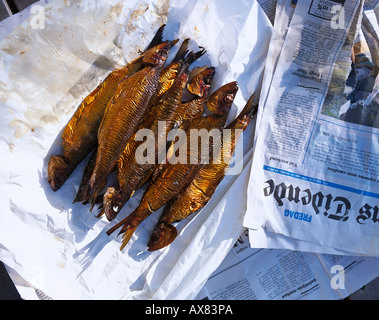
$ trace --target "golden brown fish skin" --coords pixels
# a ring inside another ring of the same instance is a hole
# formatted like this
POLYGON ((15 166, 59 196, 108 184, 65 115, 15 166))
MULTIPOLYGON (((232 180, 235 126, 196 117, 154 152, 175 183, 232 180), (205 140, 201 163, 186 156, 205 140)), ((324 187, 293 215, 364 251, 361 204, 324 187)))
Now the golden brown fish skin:
POLYGON ((92 208, 95 203, 97 195, 100 190, 103 181, 112 170, 131 137, 137 129, 147 110, 150 100, 157 88, 158 82, 166 60, 172 45, 178 41, 167 41, 147 51, 143 58, 144 68, 138 72, 126 78, 118 88, 115 94, 108 104, 100 125, 98 132, 98 148, 96 158, 96 164, 91 177, 87 185, 88 191, 91 196, 91 200, 92 208))
MULTIPOLYGON (((185 39, 182 44, 172 62, 168 66, 164 67, 159 79, 158 88, 154 93, 151 99, 147 108, 149 110, 154 106, 162 95, 171 87, 178 72, 181 66, 181 59, 184 58, 188 51, 188 47, 190 39, 185 39)), ((89 187, 86 187, 96 164, 96 161, 91 158, 92 161, 88 163, 76 196, 73 202, 83 202, 84 205, 90 201, 89 187)), ((102 199, 101 194, 96 198, 102 199)), ((98 215, 98 218, 102 216, 103 212, 98 215)), ((142 57, 139 57, 140 61, 142 65, 142 57)), ((103 185, 105 185, 107 181, 103 181, 103 185)), ((93 157, 96 159, 96 152, 93 157)), ((151 44, 149 47, 150 48, 154 47, 151 44)), ((104 202, 101 199, 100 203, 104 202)), ((152 42, 154 44, 154 38, 152 42)), ((100 201, 96 201, 97 204, 100 201)), ((130 139, 133 140, 133 137, 130 139)))
POLYGON ((190 40, 191 39, 187 38, 182 43, 176 55, 170 64, 164 68, 161 74, 158 85, 158 89, 153 96, 150 102, 151 107, 155 106, 163 95, 166 92, 170 89, 174 82, 177 75, 181 68, 183 61, 188 53, 188 48, 190 40))
MULTIPOLYGON (((117 177, 119 182, 120 187, 117 191, 114 187, 108 188, 104 196, 104 211, 106 216, 109 221, 113 220, 132 194, 149 169, 155 166, 155 163, 139 163, 135 156, 137 148, 143 143, 131 138, 118 161, 118 173, 117 177)), ((166 135, 166 129, 163 133, 158 131, 158 122, 170 120, 177 106, 180 102, 182 92, 188 78, 187 74, 182 74, 177 77, 173 85, 162 98, 157 105, 153 107, 149 114, 141 124, 139 129, 149 129, 153 132, 155 139, 155 150, 157 150, 157 143, 160 135, 166 135)))
MULTIPOLYGON (((187 85, 190 83, 193 88, 200 88, 202 90, 196 89, 196 95, 190 100, 181 103, 178 107, 177 118, 176 116, 174 127, 172 128, 180 128, 185 130, 186 129, 180 126, 187 120, 195 119, 202 116, 206 106, 208 102, 208 97, 213 78, 215 74, 215 67, 204 67, 206 68, 201 68, 201 72, 197 72, 197 77, 192 77, 193 70, 192 69, 190 79, 187 85)), ((151 179, 154 179, 164 167, 164 163, 156 166, 153 171, 151 175, 151 179)), ((170 148, 174 143, 174 141, 168 143, 168 151, 166 155, 166 163, 170 159, 174 151, 170 148)))
POLYGON ((212 67, 205 68, 195 76, 187 82, 187 88, 191 86, 190 92, 196 96, 188 101, 182 103, 178 107, 181 109, 177 112, 178 116, 177 115, 175 126, 179 126, 184 120, 197 118, 203 113, 208 97, 210 89, 215 73, 215 69, 216 68, 212 67))
MULTIPOLYGON (((120 250, 124 248, 139 225, 152 213, 156 211, 164 205, 180 192, 184 188, 189 185, 194 177, 204 164, 200 163, 200 156, 203 152, 198 153, 198 163, 179 163, 173 164, 169 162, 165 165, 163 169, 151 183, 144 194, 139 205, 134 212, 116 225, 107 231, 108 236, 121 226, 123 226, 120 232, 124 236, 120 250)), ((187 133, 192 129, 199 130, 205 128, 209 130, 214 129, 222 130, 233 101, 238 89, 237 83, 233 82, 219 89, 222 94, 223 98, 219 100, 219 106, 213 106, 217 113, 206 117, 197 118, 187 122, 187 133)), ((187 161, 192 160, 190 159, 191 149, 195 147, 190 143, 190 135, 187 134, 187 161)), ((200 148, 197 144, 196 148, 200 148)))
POLYGON ((214 193, 217 187, 223 179, 235 149, 239 134, 246 129, 257 110, 257 104, 254 104, 254 95, 252 95, 244 108, 236 119, 226 127, 227 130, 223 131, 222 145, 218 153, 211 163, 204 165, 192 181, 190 185, 176 196, 167 204, 161 217, 152 233, 151 237, 148 244, 148 251, 156 251, 169 245, 177 237, 177 230, 172 224, 186 218, 190 215, 197 212, 206 205, 214 193))
MULTIPOLYGON (((173 86, 169 91, 154 108, 148 118, 141 124, 141 128, 150 128, 153 132, 156 138, 155 150, 159 150, 157 144, 160 139, 166 141, 168 132, 172 129, 178 119, 190 119, 201 116, 205 107, 206 98, 208 94, 215 71, 212 67, 206 69, 194 79, 192 81, 197 83, 202 87, 202 91, 199 91, 201 98, 195 98, 185 103, 181 104, 180 99, 186 79, 176 80, 177 86, 173 86), (158 121, 165 121, 166 125, 165 132, 158 133, 158 121)), ((124 205, 136 190, 137 190, 148 181, 150 177, 159 165, 156 158, 155 164, 140 164, 136 162, 135 155, 136 148, 141 144, 133 139, 128 144, 118 162, 118 180, 120 185, 120 189, 112 188, 108 188, 104 198, 103 209, 109 221, 114 219, 124 205)))
MULTIPOLYGON (((158 165, 160 157, 164 156, 158 154, 159 146, 160 141, 166 141, 168 133, 173 127, 179 118, 200 116, 204 109, 204 104, 205 98, 199 98, 203 101, 202 105, 191 102, 186 103, 186 107, 197 108, 190 112, 181 105, 181 98, 185 87, 187 83, 189 73, 188 68, 191 63, 202 55, 204 52, 195 53, 190 53, 184 63, 173 85, 152 109, 150 113, 140 126, 140 129, 150 129, 154 135, 155 141, 155 163, 139 163, 135 156, 137 148, 143 143, 132 138, 118 161, 118 178, 120 189, 108 188, 103 200, 103 210, 109 222, 114 219, 120 211, 124 205, 138 188, 145 183, 158 165), (165 126, 164 130, 160 130, 159 121, 165 121, 165 126)), ((214 68, 210 68, 203 72, 203 79, 208 78, 206 87, 202 81, 204 91, 209 90, 214 73, 214 68)))
POLYGON ((97 145, 97 131, 104 113, 107 103, 113 96, 119 83, 125 74, 122 70, 118 70, 109 74, 106 78, 81 104, 65 128, 62 135, 63 145, 63 156, 52 156, 48 165, 48 180, 53 190, 56 191, 60 188, 76 167, 88 154, 97 145))
MULTIPOLYGON (((95 147, 97 143, 97 131, 104 113, 107 103, 113 96, 120 82, 126 77, 142 69, 143 65, 143 55, 122 67, 114 70, 106 77, 102 83, 97 86, 95 90, 88 95, 82 102, 66 126, 62 134, 63 146, 63 155, 56 155, 51 157, 48 166, 48 181, 54 191, 60 189, 63 184, 67 179, 76 167, 95 147)), ((153 47, 162 42, 162 36, 165 25, 162 25, 157 32, 150 44, 148 48, 153 47)))

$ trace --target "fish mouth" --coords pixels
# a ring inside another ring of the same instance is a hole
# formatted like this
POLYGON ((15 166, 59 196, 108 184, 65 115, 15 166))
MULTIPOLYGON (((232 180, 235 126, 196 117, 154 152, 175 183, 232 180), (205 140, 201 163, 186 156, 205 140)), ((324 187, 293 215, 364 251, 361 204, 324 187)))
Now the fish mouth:
POLYGON ((211 86, 215 73, 215 68, 213 67, 209 67, 202 71, 196 76, 198 80, 194 83, 188 83, 187 86, 188 91, 195 95, 199 96, 200 97, 204 96, 204 95, 211 86))
POLYGON ((225 85, 224 92, 224 96, 222 102, 222 106, 226 109, 230 108, 235 98, 237 92, 239 88, 238 87, 238 83, 235 81, 225 85))
POLYGON ((228 83, 221 87, 221 89, 224 93, 234 95, 234 98, 239 88, 238 85, 237 81, 233 81, 233 82, 228 83))
POLYGON ((215 67, 210 67, 203 71, 203 78, 202 80, 204 84, 210 86, 212 81, 215 74, 215 67))
POLYGON ((230 109, 235 98, 236 94, 238 90, 238 85, 237 81, 233 81, 222 86, 212 94, 213 95, 209 98, 209 102, 207 105, 209 111, 214 114, 219 115, 224 115, 228 113, 230 109))
POLYGON ((213 67, 211 67, 207 69, 202 73, 203 76, 200 81, 200 87, 202 95, 203 95, 205 91, 211 87, 212 81, 215 74, 215 68, 213 67))
POLYGON ((122 207, 121 203, 118 199, 122 197, 116 189, 112 187, 113 188, 108 188, 103 198, 103 210, 108 221, 111 221, 116 218, 122 207))

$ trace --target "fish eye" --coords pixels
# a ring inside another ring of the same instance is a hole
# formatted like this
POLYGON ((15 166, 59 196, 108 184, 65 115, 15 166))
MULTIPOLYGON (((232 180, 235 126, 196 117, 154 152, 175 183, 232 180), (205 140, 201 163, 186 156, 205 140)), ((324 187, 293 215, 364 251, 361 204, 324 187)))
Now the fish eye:
POLYGON ((119 210, 119 206, 118 205, 114 205, 112 208, 112 209, 116 214, 119 210))
POLYGON ((208 84, 209 86, 211 81, 209 77, 206 77, 203 81, 204 84, 208 86, 208 84))
POLYGON ((167 57, 168 53, 167 55, 167 51, 163 50, 161 50, 158 52, 160 56, 165 57, 167 57))
POLYGON ((233 95, 232 94, 228 94, 224 97, 224 101, 227 103, 229 103, 233 101, 233 95))

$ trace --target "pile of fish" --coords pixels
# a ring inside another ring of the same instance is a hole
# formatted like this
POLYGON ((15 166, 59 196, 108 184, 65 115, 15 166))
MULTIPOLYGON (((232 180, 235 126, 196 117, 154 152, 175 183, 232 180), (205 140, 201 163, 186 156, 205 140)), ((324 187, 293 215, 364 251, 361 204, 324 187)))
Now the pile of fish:
POLYGON ((206 66, 190 68, 191 64, 207 52, 201 46, 197 52, 188 51, 190 39, 184 39, 177 53, 170 63, 166 65, 171 49, 179 40, 162 41, 165 24, 159 29, 146 50, 136 59, 124 66, 111 72, 97 88, 84 99, 64 129, 62 137, 63 154, 51 156, 48 166, 48 181, 54 191, 60 189, 78 164, 93 152, 83 173, 82 180, 74 201, 89 204, 91 212, 95 204, 99 204, 99 218, 104 214, 109 221, 114 219, 136 190, 148 184, 138 207, 131 214, 107 231, 108 236, 121 227, 122 241, 121 250, 124 248, 139 225, 152 213, 165 206, 164 211, 151 236, 148 246, 149 251, 158 250, 170 244, 177 237, 177 231, 173 224, 184 219, 203 208, 209 200, 224 177, 234 150, 238 134, 246 128, 257 110, 253 95, 236 119, 225 127, 227 118, 238 89, 237 82, 228 83, 211 93, 210 90, 215 73, 215 68, 206 66), (138 161, 136 154, 143 141, 136 138, 140 129, 148 129, 153 135, 153 161, 138 161), (192 129, 220 130, 222 134, 221 145, 217 146, 212 141, 207 144, 198 142, 192 144, 190 133, 192 129), (185 154, 186 161, 170 161, 178 151, 177 143, 167 144, 167 148, 159 148, 160 141, 167 141, 170 134, 179 128, 187 134, 180 148, 185 154), (107 186, 107 178, 113 171, 117 171, 117 179, 113 186, 107 186), (211 161, 201 162, 203 153, 210 155, 211 161), (206 107, 210 115, 203 115, 206 107))

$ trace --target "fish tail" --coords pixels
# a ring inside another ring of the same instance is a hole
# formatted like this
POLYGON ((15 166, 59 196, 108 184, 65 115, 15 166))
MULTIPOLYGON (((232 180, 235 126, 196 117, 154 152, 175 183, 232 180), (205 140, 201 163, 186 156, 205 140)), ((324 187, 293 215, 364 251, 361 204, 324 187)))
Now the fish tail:
POLYGON ((70 172, 69 164, 65 158, 61 156, 52 156, 49 161, 48 166, 48 181, 54 191, 56 191, 61 188, 61 187, 69 176, 70 172))
POLYGON ((92 213, 93 207, 97 204, 102 203, 102 199, 103 195, 101 193, 99 196, 99 192, 104 189, 104 188, 106 184, 107 180, 106 178, 99 181, 98 182, 96 178, 93 174, 91 178, 91 179, 81 185, 82 190, 81 194, 86 196, 82 198, 84 204, 90 203, 90 210, 92 213))
POLYGON ((91 188, 91 194, 89 203, 90 201, 90 211, 92 212, 93 209, 97 202, 98 194, 99 190, 96 186, 95 188, 91 188))
POLYGON ((173 60, 173 62, 177 62, 184 59, 188 52, 188 48, 190 40, 188 37, 187 39, 183 40, 183 41, 176 55, 173 60))
POLYGON ((164 23, 157 31, 154 37, 147 48, 146 47, 146 51, 150 49, 163 42, 163 35, 164 29, 166 25, 164 23))
POLYGON ((158 222, 152 234, 148 244, 148 251, 154 251, 158 250, 167 246, 173 242, 177 236, 177 231, 176 227, 170 224, 159 222, 158 222))
POLYGON ((91 177, 96 164, 96 162, 97 148, 95 148, 94 152, 93 152, 87 165, 83 173, 82 179, 80 185, 73 203, 78 202, 83 202, 81 203, 86 204, 88 203, 90 198, 90 194, 88 192, 88 188, 84 188, 88 183, 91 177))
MULTIPOLYGON (((178 76, 182 74, 188 74, 189 72, 189 68, 191 64, 202 56, 206 51, 205 49, 200 50, 202 51, 194 52, 192 51, 188 53, 188 55, 183 59, 183 63, 178 73, 178 76)), ((205 68, 194 68, 197 70, 205 70, 205 68)))
POLYGON ((245 106, 241 112, 239 116, 246 116, 251 118, 254 117, 257 112, 258 108, 258 104, 255 98, 256 98, 256 96, 255 91, 249 98, 245 106))
POLYGON ((84 203, 82 204, 87 204, 88 202, 89 196, 88 191, 89 191, 87 187, 86 189, 86 185, 81 185, 79 188, 73 201, 73 203, 80 202, 84 203))
POLYGON ((185 62, 189 64, 189 65, 191 64, 205 54, 206 52, 205 48, 201 47, 198 47, 202 49, 201 50, 196 52, 191 51, 185 59, 185 62))
POLYGON ((79 188, 74 199, 73 203, 80 202, 82 202, 82 204, 88 204, 89 202, 90 197, 91 193, 91 189, 88 183, 86 184, 82 184, 79 188))
POLYGON ((101 218, 105 213, 104 207, 103 206, 96 217, 98 218, 101 218))
POLYGON ((111 228, 106 232, 108 236, 112 234, 115 231, 122 226, 122 228, 118 235, 122 234, 122 243, 120 249, 121 250, 124 248, 129 241, 131 237, 140 224, 141 223, 140 221, 136 219, 134 214, 132 214, 127 217, 111 228))
POLYGON ((128 226, 125 230, 122 236, 122 243, 120 247, 120 251, 123 250, 123 249, 127 244, 137 228, 138 228, 138 224, 137 226, 133 226, 129 225, 128 226))
POLYGON ((135 211, 128 216, 113 227, 108 230, 107 233, 109 235, 122 226, 122 227, 118 235, 122 234, 122 244, 120 250, 124 248, 129 241, 131 237, 139 226, 152 212, 149 208, 144 206, 145 205, 141 205, 135 209, 135 211))

